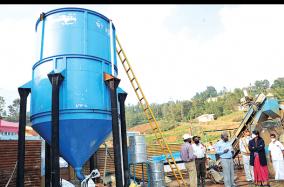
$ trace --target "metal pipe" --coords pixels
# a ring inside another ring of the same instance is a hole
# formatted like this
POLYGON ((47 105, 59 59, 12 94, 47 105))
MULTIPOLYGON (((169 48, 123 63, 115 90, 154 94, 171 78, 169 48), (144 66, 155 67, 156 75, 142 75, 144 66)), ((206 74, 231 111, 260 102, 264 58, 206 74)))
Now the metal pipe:
POLYGON ((114 50, 113 52, 114 48, 113 35, 113 29, 112 31, 113 24, 111 19, 109 22, 110 26, 109 30, 110 29, 109 33, 110 35, 110 49, 111 61, 111 65, 112 71, 111 71, 113 76, 115 76, 114 73, 115 72, 114 69, 114 50))
POLYGON ((60 86, 64 78, 61 73, 55 73, 53 74, 48 74, 48 77, 52 85, 52 105, 51 134, 51 177, 52 187, 60 187, 60 176, 59 155, 59 94, 60 86))
MULTIPOLYGON (((89 170, 90 174, 95 168, 94 157, 95 154, 94 154, 90 157, 89 162, 89 169, 90 171, 89 170)), ((95 178, 92 178, 92 179, 95 184, 95 178)))
POLYGON ((51 170, 50 165, 51 167, 50 158, 50 146, 47 142, 46 140, 45 143, 45 187, 50 187, 51 177, 51 170))
POLYGON ((120 109, 120 113, 121 129, 122 143, 123 161, 124 178, 125 184, 123 185, 128 187, 130 183, 129 182, 129 174, 128 157, 127 139, 127 131, 125 113, 125 102, 127 95, 127 93, 119 93, 118 96, 120 109))
POLYGON ((90 157, 89 162, 89 171, 91 174, 92 170, 94 170, 94 154, 90 157))
POLYGON ((121 160, 119 134, 118 114, 117 99, 117 92, 116 90, 120 81, 121 80, 108 74, 105 74, 105 78, 104 79, 106 83, 109 88, 110 92, 111 105, 112 111, 112 130, 113 140, 114 156, 115 170, 116 186, 119 187, 123 187, 123 182, 122 173, 121 160))
POLYGON ((82 172, 82 168, 80 167, 78 168, 74 168, 76 176, 80 181, 81 183, 85 178, 85 177, 83 173, 82 172))
POLYGON ((18 153, 17 158, 18 162, 17 169, 17 179, 16 181, 17 187, 24 187, 24 172, 25 162, 25 138, 26 118, 26 114, 27 102, 27 98, 32 89, 29 88, 18 88, 18 90, 20 97, 20 110, 19 121, 18 140, 18 153))

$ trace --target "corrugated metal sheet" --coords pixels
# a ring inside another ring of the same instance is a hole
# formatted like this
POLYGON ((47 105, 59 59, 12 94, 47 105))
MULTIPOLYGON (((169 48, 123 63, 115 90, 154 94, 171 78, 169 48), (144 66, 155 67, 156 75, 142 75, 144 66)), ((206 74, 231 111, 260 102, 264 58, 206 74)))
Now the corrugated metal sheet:
MULTIPOLYGON (((25 173, 25 186, 28 187, 38 187, 40 186, 41 174, 41 141, 39 140, 30 140, 26 141, 25 173)), ((0 187, 5 186, 9 179, 12 173, 17 160, 18 143, 17 140, 0 140, 0 187)), ((16 170, 10 183, 9 187, 15 187, 16 185, 16 170)))

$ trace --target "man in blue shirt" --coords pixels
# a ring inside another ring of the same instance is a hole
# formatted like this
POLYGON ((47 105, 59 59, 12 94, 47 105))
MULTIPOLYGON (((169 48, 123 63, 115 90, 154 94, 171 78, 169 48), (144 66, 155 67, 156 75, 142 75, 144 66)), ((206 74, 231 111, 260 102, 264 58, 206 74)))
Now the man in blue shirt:
POLYGON ((236 185, 234 181, 234 172, 233 155, 233 150, 231 142, 229 142, 228 135, 228 133, 227 132, 223 132, 221 135, 221 140, 217 142, 216 147, 216 153, 220 156, 222 168, 223 168, 224 183, 225 187, 236 187, 236 185))

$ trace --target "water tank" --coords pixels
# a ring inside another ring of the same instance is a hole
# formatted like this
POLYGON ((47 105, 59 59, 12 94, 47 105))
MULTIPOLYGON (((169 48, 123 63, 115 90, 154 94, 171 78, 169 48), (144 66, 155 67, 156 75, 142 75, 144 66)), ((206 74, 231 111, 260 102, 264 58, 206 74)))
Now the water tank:
POLYGON ((52 89, 51 84, 47 76, 50 72, 61 73, 65 77, 60 87, 60 120, 59 124, 60 128, 60 155, 74 168, 78 174, 84 164, 103 142, 112 130, 111 117, 110 93, 104 81, 103 76, 104 72, 111 74, 117 75, 117 65, 116 56, 115 37, 115 28, 107 17, 94 11, 80 8, 62 8, 46 12, 43 17, 37 20, 35 28, 36 36, 36 55, 34 61, 31 85, 31 117, 32 127, 49 143, 51 143, 51 97, 52 89))
POLYGON ((134 136, 129 136, 129 146, 128 150, 129 154, 129 163, 133 164, 142 163, 146 163, 147 161, 147 154, 146 147, 145 136, 141 135, 132 135, 134 136))
POLYGON ((162 160, 158 161, 156 161, 150 160, 152 161, 148 161, 148 176, 150 176, 150 186, 153 187, 164 187, 166 186, 165 181, 164 166, 164 162, 162 160))

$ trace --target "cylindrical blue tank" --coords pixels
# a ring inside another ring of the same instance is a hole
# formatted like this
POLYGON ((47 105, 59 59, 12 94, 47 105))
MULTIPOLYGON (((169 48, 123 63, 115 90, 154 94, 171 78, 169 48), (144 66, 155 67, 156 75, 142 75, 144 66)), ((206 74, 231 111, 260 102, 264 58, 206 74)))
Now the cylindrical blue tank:
MULTIPOLYGON (((37 51, 33 72, 31 86, 31 116, 32 126, 47 142, 51 143, 51 84, 47 76, 51 72, 61 72, 64 77, 64 80, 60 88, 60 154, 75 169, 79 175, 82 166, 111 132, 111 115, 110 94, 103 78, 103 73, 112 73, 112 60, 114 65, 114 70, 113 74, 117 76, 117 68, 115 40, 115 29, 108 18, 96 12, 90 10, 79 8, 61 8, 46 13, 43 19, 38 19, 35 26, 37 40, 36 47, 37 51), (111 61, 111 49, 114 55, 111 61)), ((78 176, 81 180, 83 176, 78 176)))

